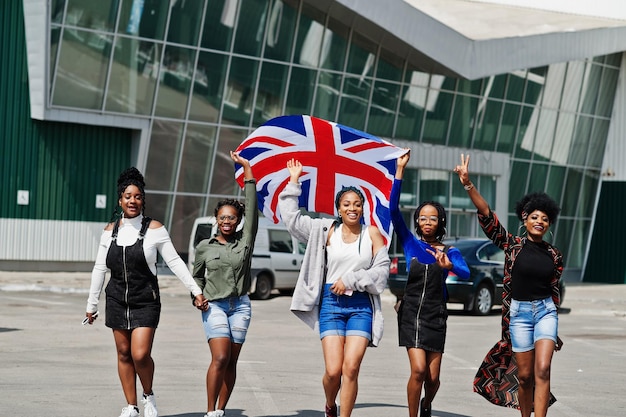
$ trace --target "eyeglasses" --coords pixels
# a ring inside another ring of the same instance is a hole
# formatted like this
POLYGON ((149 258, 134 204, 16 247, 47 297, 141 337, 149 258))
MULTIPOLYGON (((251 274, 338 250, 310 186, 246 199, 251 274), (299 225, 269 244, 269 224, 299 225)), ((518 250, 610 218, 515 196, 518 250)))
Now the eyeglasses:
POLYGON ((438 223, 438 219, 439 220, 437 216, 419 216, 418 219, 418 223, 425 223, 429 221, 432 223, 438 223))
POLYGON ((237 216, 233 215, 222 215, 218 217, 218 220, 224 222, 222 221, 230 220, 228 221, 233 221, 237 220, 237 216))

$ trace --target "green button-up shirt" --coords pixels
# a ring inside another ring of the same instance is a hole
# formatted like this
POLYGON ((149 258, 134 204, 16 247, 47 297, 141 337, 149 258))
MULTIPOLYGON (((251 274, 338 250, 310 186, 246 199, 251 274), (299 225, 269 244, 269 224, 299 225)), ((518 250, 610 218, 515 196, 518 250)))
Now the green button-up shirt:
POLYGON ((258 216, 256 186, 256 180, 245 180, 244 190, 245 194, 245 221, 241 231, 236 232, 234 239, 226 244, 220 243, 215 236, 200 242, 197 247, 193 271, 193 276, 197 284, 203 291, 204 296, 209 300, 217 300, 235 296, 241 296, 248 293, 251 283, 251 260, 258 227, 258 216))

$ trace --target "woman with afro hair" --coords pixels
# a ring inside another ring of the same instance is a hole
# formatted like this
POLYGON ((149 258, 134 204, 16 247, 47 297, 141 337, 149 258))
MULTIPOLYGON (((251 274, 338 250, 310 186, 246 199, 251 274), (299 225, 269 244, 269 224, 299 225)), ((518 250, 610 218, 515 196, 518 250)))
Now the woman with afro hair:
POLYGON ((407 386, 407 397, 410 417, 419 417, 431 417, 431 405, 440 385, 440 371, 446 336, 448 314, 446 305, 447 299, 446 279, 450 270, 461 279, 469 279, 469 269, 459 250, 443 243, 447 219, 444 207, 438 202, 428 201, 421 204, 414 212, 415 232, 417 236, 413 235, 404 222, 399 207, 399 200, 404 170, 410 158, 410 152, 397 159, 397 168, 390 198, 390 212, 395 231, 404 251, 407 262, 408 277, 403 299, 397 304, 399 345, 406 348, 409 359, 411 371, 407 386), (424 397, 419 401, 423 387, 424 397))
MULTIPOLYGON (((461 164, 454 169, 478 212, 478 219, 486 235, 505 252, 504 283, 502 313, 502 339, 487 356, 484 366, 491 361, 496 353, 501 354, 504 346, 504 356, 513 354, 518 370, 518 386, 509 387, 504 397, 489 399, 496 404, 520 409, 522 417, 529 417, 534 408, 535 417, 545 417, 553 398, 550 392, 550 372, 553 353, 561 348, 562 342, 558 336, 558 310, 560 302, 559 283, 563 268, 563 258, 560 250, 543 240, 550 228, 556 221, 559 211, 558 205, 546 193, 532 193, 525 196, 516 204, 515 210, 519 219, 523 224, 521 236, 516 236, 508 232, 502 225, 495 214, 470 180, 468 169, 470 156, 461 154, 461 164)), ((477 382, 482 368, 475 382, 475 391, 480 392, 477 382)))

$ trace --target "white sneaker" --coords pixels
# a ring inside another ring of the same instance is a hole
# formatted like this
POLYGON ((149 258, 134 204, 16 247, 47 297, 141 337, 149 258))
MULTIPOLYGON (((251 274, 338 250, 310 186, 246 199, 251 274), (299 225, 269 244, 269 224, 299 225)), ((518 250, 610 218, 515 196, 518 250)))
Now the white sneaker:
POLYGON ((122 412, 119 417, 139 417, 140 415, 138 407, 134 405, 128 405, 128 406, 122 409, 122 412))
POLYGON ((216 411, 207 412, 204 417, 224 417, 225 415, 224 410, 214 410, 216 411))
POLYGON ((144 417, 158 417, 158 412, 156 407, 156 403, 154 394, 147 395, 147 397, 144 393, 142 400, 142 401, 144 408, 144 417))

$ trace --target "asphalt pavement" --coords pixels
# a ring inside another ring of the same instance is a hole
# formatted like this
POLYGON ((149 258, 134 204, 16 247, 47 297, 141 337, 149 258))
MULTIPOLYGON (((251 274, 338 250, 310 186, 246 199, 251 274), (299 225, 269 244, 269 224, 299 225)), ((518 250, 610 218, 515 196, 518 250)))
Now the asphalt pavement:
MULTIPOLYGON (((92 326, 82 326, 89 283, 89 273, 24 273, 0 272, 0 416, 80 416, 117 417, 125 404, 117 374, 114 343, 110 329, 104 326, 102 317, 92 326)), ((626 399, 622 394, 626 377, 626 285, 569 284, 560 317, 560 335, 564 342, 563 350, 555 354, 552 370, 552 391, 558 400, 547 413, 552 417, 626 416, 626 399)), ((226 411, 227 417, 323 417, 324 398, 321 383, 323 360, 318 335, 289 312, 290 297, 275 295, 266 301, 253 301, 252 323, 240 358, 237 384, 226 411)), ((210 355, 202 330, 199 313, 192 305, 185 288, 174 276, 161 276, 163 311, 153 350, 156 367, 154 387, 160 415, 174 417, 202 417, 206 411, 205 377, 210 355)), ((433 405, 433 417, 520 416, 518 411, 492 405, 471 390, 473 378, 484 356, 500 336, 500 315, 497 309, 488 317, 469 316, 461 312, 459 305, 450 305, 447 343, 442 366, 441 387, 433 405)), ((379 348, 369 348, 361 368, 359 392, 353 417, 407 416, 406 385, 409 369, 405 350, 397 346, 397 334, 393 296, 386 291, 383 295, 385 334, 379 348)))

